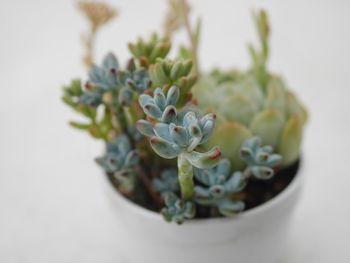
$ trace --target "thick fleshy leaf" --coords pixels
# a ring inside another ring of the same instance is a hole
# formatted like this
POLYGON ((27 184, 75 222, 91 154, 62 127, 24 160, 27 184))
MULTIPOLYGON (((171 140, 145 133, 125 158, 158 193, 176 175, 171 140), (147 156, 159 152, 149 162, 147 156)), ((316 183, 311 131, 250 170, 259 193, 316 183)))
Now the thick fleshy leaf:
POLYGON ((260 137, 256 136, 254 136, 249 139, 245 140, 243 146, 244 147, 251 149, 252 151, 256 151, 260 146, 261 145, 261 141, 260 137))
POLYGON ((136 127, 138 131, 142 134, 146 136, 153 136, 154 134, 153 127, 151 123, 145 120, 138 120, 136 123, 136 127))
POLYGON ((274 170, 268 167, 262 166, 254 166, 249 168, 254 177, 258 178, 259 179, 266 180, 272 178, 272 177, 274 174, 274 170))
POLYGON ((287 92, 287 99, 288 115, 291 116, 297 116, 301 119, 303 124, 304 124, 307 122, 308 116, 307 110, 305 108, 297 98, 292 92, 287 92))
POLYGON ((169 123, 175 120, 176 116, 177 116, 177 112, 175 107, 171 105, 170 105, 166 107, 162 115, 162 122, 169 123))
MULTIPOLYGON (((170 128, 168 124, 164 123, 157 123, 154 127, 154 131, 157 136, 160 137, 165 140, 171 143, 173 142, 173 139, 170 133, 170 128)), ((171 125, 173 125, 172 123, 171 125)))
POLYGON ((139 161, 139 154, 135 151, 130 151, 127 156, 126 156, 124 165, 129 168, 135 166, 139 161))
POLYGON ((278 77, 274 77, 269 80, 269 82, 267 88, 267 96, 265 102, 265 106, 264 104, 265 109, 275 109, 282 113, 284 116, 287 110, 287 104, 286 89, 285 89, 283 81, 279 78, 278 77))
POLYGON ((166 159, 172 159, 176 157, 180 154, 180 148, 179 148, 175 145, 159 137, 154 137, 151 137, 150 141, 152 149, 160 156, 166 159))
POLYGON ((222 215, 227 216, 233 216, 242 211, 243 211, 245 206, 243 202, 241 201, 232 201, 227 199, 225 200, 219 204, 219 211, 222 215))
POLYGON ((215 199, 222 198, 223 198, 225 194, 225 187, 222 185, 214 185, 209 188, 210 195, 215 199))
POLYGON ((152 97, 146 94, 141 94, 139 97, 139 104, 142 108, 143 107, 148 104, 151 103, 155 104, 155 103, 152 97))
POLYGON ((222 158, 224 159, 221 159, 216 168, 217 174, 218 174, 222 175, 226 177, 228 175, 229 175, 231 168, 231 162, 226 158, 222 158))
POLYGON ((187 131, 185 127, 173 125, 171 123, 170 128, 170 134, 174 142, 181 147, 185 147, 188 146, 189 142, 189 136, 187 131))
POLYGON ((220 160, 221 156, 221 153, 218 147, 213 147, 210 151, 203 153, 201 153, 193 151, 189 153, 184 153, 187 160, 194 166, 201 169, 209 169, 217 165, 220 160))
POLYGON ((103 68, 105 68, 107 70, 113 69, 117 69, 119 68, 119 64, 117 59, 113 53, 108 53, 104 58, 102 64, 103 68))
POLYGON ((119 102, 122 106, 129 106, 131 104, 133 95, 132 91, 128 88, 124 87, 120 90, 118 98, 119 102))
POLYGON ((103 82, 103 79, 104 73, 103 69, 93 64, 90 69, 89 72, 89 80, 93 83, 99 83, 103 82))
POLYGON ((253 133, 261 138, 262 144, 266 145, 270 145, 275 148, 278 144, 280 135, 282 131, 283 127, 285 123, 285 118, 282 113, 275 109, 266 109, 255 116, 250 125, 250 128, 253 133))
POLYGON ((168 91, 166 100, 167 104, 167 105, 171 105, 176 106, 176 104, 179 98, 180 94, 179 88, 176 86, 172 86, 168 91))
POLYGON ((201 129, 198 124, 190 124, 188 127, 189 132, 190 136, 194 137, 199 138, 201 139, 202 137, 202 133, 201 129))
POLYGON ((197 117, 196 116, 194 112, 192 111, 190 111, 186 113, 183 119, 183 126, 188 127, 191 125, 197 125, 198 123, 197 117))
POLYGON ((206 114, 205 116, 201 118, 200 123, 202 127, 202 134, 203 134, 201 143, 205 143, 208 140, 212 133, 214 129, 215 125, 216 115, 211 113, 210 114, 206 114))
POLYGON ((266 160, 266 164, 270 167, 274 167, 281 163, 283 158, 282 157, 281 155, 277 154, 273 154, 269 156, 267 162, 266 160))
POLYGON ((280 153, 283 157, 283 165, 286 166, 291 164, 299 158, 300 149, 302 137, 302 121, 296 116, 292 116, 294 117, 290 117, 283 129, 278 149, 278 153, 280 153))
POLYGON ((152 103, 147 103, 143 108, 144 112, 149 116, 155 119, 160 119, 162 116, 162 112, 157 105, 152 103))
POLYGON ((194 167, 194 174, 196 179, 203 184, 209 186, 211 185, 210 176, 210 170, 205 170, 194 167))
POLYGON ((234 193, 242 191, 246 185, 246 181, 244 179, 243 173, 239 171, 236 171, 226 183, 225 186, 226 191, 230 193, 234 193))
POLYGON ((254 162, 254 154, 252 150, 250 148, 246 147, 242 147, 240 150, 240 156, 242 160, 248 164, 253 164, 254 162))
POLYGON ((177 170, 173 169, 167 169, 162 172, 160 177, 153 180, 152 184, 156 191, 160 193, 164 196, 165 194, 173 192, 177 192, 179 189, 178 173, 177 170))
POLYGON ((251 132, 247 128, 242 125, 238 123, 232 122, 228 122, 218 126, 214 131, 211 137, 208 142, 208 147, 218 146, 222 152, 223 156, 228 157, 232 163, 232 167, 238 170, 245 168, 245 163, 241 160, 240 155, 240 149, 244 141, 252 136, 251 132))
POLYGON ((79 103, 95 108, 101 104, 102 100, 102 94, 97 91, 92 91, 90 92, 85 92, 79 99, 79 103))
POLYGON ((195 196, 196 202, 200 203, 201 204, 210 204, 211 202, 211 197, 209 191, 207 189, 200 186, 196 186, 194 190, 195 192, 195 196))
POLYGON ((257 107, 254 103, 254 102, 241 93, 236 93, 236 94, 223 100, 219 107, 220 112, 223 114, 228 121, 233 121, 238 122, 246 126, 250 126, 249 125, 254 116, 257 111, 257 107))
POLYGON ((157 106, 163 111, 165 109, 166 105, 166 99, 161 89, 162 88, 156 88, 154 92, 154 100, 157 106))

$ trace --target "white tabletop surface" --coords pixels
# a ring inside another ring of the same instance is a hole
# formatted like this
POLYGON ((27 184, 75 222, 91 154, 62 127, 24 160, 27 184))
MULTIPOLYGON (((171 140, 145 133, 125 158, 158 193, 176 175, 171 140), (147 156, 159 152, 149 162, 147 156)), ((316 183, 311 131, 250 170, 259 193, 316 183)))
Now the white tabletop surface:
MULTIPOLYGON (((68 127, 65 123, 76 116, 60 102, 61 91, 60 86, 69 82, 72 77, 85 77, 80 61, 82 52, 79 34, 87 25, 70 0, 50 1, 45 0, 29 1, 14 0, 0 2, 0 116, 0 262, 8 263, 23 262, 35 263, 74 262, 122 262, 117 245, 122 238, 114 232, 114 219, 100 183, 101 172, 92 160, 100 152, 100 145, 85 135, 68 127)), ((350 160, 349 155, 350 115, 350 1, 304 1, 246 1, 194 1, 196 14, 203 15, 204 25, 201 55, 203 67, 209 69, 212 65, 245 67, 249 64, 245 44, 255 37, 249 11, 251 7, 266 7, 270 14, 272 25, 272 54, 270 67, 284 75, 292 89, 296 91, 309 108, 311 120, 307 127, 303 150, 305 183, 304 194, 296 210, 289 250, 282 263, 309 263, 350 262, 350 160)), ((162 20, 165 4, 162 0, 118 0, 110 1, 122 10, 119 20, 102 30, 97 43, 97 55, 100 59, 104 53, 111 50, 117 53, 122 60, 127 58, 126 43, 140 35, 147 36, 162 20)))

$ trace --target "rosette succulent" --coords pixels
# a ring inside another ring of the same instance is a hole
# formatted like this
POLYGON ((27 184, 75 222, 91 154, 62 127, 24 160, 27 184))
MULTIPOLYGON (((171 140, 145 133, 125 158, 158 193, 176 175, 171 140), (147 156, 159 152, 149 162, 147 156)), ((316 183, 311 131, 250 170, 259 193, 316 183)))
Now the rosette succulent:
POLYGON ((253 63, 251 69, 247 71, 240 71, 222 72, 217 70, 211 73, 203 76, 192 90, 200 108, 205 111, 216 112, 218 119, 217 127, 208 146, 219 145, 224 155, 228 156, 236 168, 243 168, 244 164, 239 156, 239 149, 245 139, 255 136, 259 136, 264 144, 272 146, 277 152, 283 156, 283 166, 289 166, 299 158, 303 127, 307 120, 307 112, 299 100, 287 87, 282 78, 268 72, 267 68, 269 27, 266 13, 262 11, 254 15, 261 46, 256 48, 250 45, 250 51, 253 63))
POLYGON ((234 194, 243 190, 246 184, 246 182, 242 172, 237 171, 231 174, 231 162, 227 159, 222 159, 216 167, 208 170, 203 170, 195 169, 195 177, 202 185, 195 186, 195 201, 202 205, 209 205, 217 207, 221 215, 230 216, 236 214, 244 209, 244 203, 240 200, 235 199, 234 194))
POLYGON ((179 224, 183 223, 185 219, 190 219, 194 217, 195 215, 195 208, 194 204, 190 201, 186 201, 182 200, 172 193, 169 193, 165 195, 165 201, 166 207, 162 209, 162 213, 165 220, 169 222, 173 221, 179 224))
POLYGON ((129 192, 133 190, 135 182, 135 176, 134 167, 138 164, 139 160, 139 155, 136 150, 132 150, 131 144, 127 136, 121 135, 112 141, 106 144, 106 153, 102 157, 96 158, 96 162, 108 173, 112 174, 117 180, 120 185, 121 191, 130 193, 129 192))
POLYGON ((153 186, 156 190, 158 192, 162 195, 165 195, 169 193, 175 193, 179 191, 180 190, 179 186, 178 177, 177 171, 174 169, 167 169, 161 173, 160 177, 153 180, 153 186))
POLYGON ((176 86, 172 86, 168 91, 166 97, 160 88, 156 88, 153 99, 150 95, 144 95, 139 97, 140 106, 144 109, 145 114, 150 118, 159 121, 154 124, 146 120, 141 120, 137 122, 137 126, 140 132, 146 136, 150 136, 150 143, 153 150, 160 156, 166 159, 170 159, 177 158, 178 162, 179 176, 179 180, 183 198, 188 200, 192 198, 194 185, 193 178, 193 166, 203 169, 212 167, 216 165, 221 155, 219 150, 215 147, 208 152, 202 153, 194 150, 200 145, 206 142, 214 129, 215 115, 209 114, 202 117, 198 116, 193 112, 189 111, 184 114, 178 114, 175 106, 179 97, 179 90, 176 86))

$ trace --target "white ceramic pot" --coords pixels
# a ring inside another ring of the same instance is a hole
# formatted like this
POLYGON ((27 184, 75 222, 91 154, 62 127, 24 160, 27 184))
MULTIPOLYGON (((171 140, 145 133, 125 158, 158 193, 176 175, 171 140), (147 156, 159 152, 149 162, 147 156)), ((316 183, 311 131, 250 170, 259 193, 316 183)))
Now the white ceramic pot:
POLYGON ((105 180, 106 189, 116 215, 116 222, 120 228, 118 234, 121 240, 118 246, 127 262, 132 263, 220 263, 228 262, 243 263, 272 263, 277 261, 284 253, 291 214, 300 194, 302 177, 300 169, 298 173, 286 189, 274 198, 266 203, 243 213, 233 218, 218 218, 186 221, 183 225, 171 224, 164 221, 161 215, 145 209, 131 202, 119 194, 109 182, 105 180))

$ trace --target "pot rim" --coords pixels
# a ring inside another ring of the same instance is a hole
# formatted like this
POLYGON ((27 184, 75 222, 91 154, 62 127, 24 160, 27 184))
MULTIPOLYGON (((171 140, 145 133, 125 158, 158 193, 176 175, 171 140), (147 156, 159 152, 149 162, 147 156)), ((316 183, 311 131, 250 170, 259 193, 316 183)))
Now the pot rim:
MULTIPOLYGON (((265 213, 272 209, 280 203, 286 199, 298 188, 301 183, 302 179, 301 172, 304 165, 300 164, 296 174, 293 179, 283 191, 278 194, 270 200, 260 205, 243 212, 232 217, 222 217, 199 219, 192 219, 185 221, 185 225, 199 225, 215 223, 226 223, 234 220, 238 218, 243 220, 254 217, 259 214, 265 213)), ((161 214, 151 210, 145 208, 133 202, 122 195, 112 184, 105 174, 105 179, 107 182, 109 189, 113 192, 115 197, 120 201, 120 203, 126 207, 129 207, 136 214, 142 217, 157 221, 164 222, 164 220, 161 214)))

